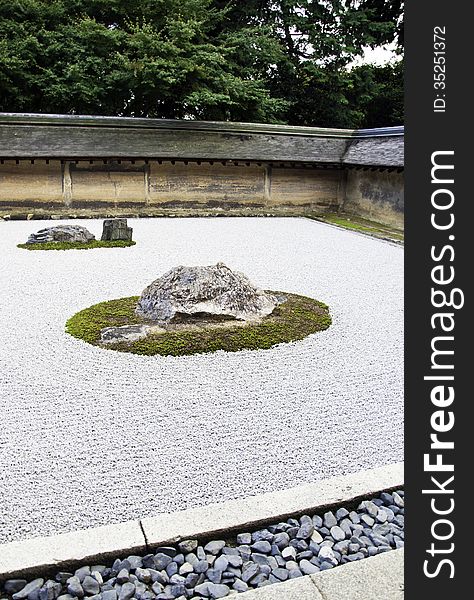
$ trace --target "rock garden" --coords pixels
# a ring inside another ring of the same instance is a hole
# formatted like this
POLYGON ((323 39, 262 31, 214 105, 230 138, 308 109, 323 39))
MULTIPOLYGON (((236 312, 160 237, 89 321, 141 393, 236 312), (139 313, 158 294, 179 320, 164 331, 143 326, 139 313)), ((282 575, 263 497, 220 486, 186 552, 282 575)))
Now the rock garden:
POLYGON ((151 355, 157 354, 178 356, 222 350, 229 351, 267 349, 279 343, 295 341, 327 328, 331 324, 328 308, 325 304, 304 296, 261 290, 255 287, 245 275, 234 272, 223 263, 219 263, 214 266, 204 267, 175 267, 150 284, 139 297, 122 298, 98 304, 81 311, 68 320, 66 328, 68 333, 89 343, 124 352, 151 355))
POLYGON ((132 239, 132 228, 128 227, 126 219, 118 218, 116 219, 106 219, 103 223, 103 232, 100 240, 96 240, 94 235, 86 228, 78 225, 57 225, 41 229, 37 232, 30 235, 25 244, 18 244, 18 247, 29 250, 57 250, 123 247, 135 245, 135 243, 132 239))

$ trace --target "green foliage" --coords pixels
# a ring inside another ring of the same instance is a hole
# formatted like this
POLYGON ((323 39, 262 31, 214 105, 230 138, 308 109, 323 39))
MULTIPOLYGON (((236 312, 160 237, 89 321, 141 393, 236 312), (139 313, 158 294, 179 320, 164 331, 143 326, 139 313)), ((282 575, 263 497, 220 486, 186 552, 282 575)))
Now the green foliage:
POLYGON ((18 244, 17 247, 28 250, 60 250, 83 249, 106 248, 127 247, 135 245, 136 241, 126 240, 103 241, 101 240, 93 240, 87 243, 73 242, 51 242, 22 244, 18 244))
POLYGON ((381 71, 374 67, 349 70, 348 65, 368 46, 375 47, 396 40, 400 45, 403 39, 402 2, 397 0, 245 0, 62 0, 0 0, 0 111, 88 114, 267 122, 329 126, 371 126, 384 120, 383 125, 398 124, 403 116, 400 98, 404 84, 396 67, 381 71))
MULTIPOLYGON (((248 349, 254 350, 270 348, 276 344, 300 340, 313 333, 327 329, 331 323, 328 307, 322 303, 306 297, 293 294, 285 294, 287 300, 275 309, 273 313, 257 324, 193 330, 175 330, 157 334, 151 334, 140 340, 130 343, 119 343, 105 346, 109 349, 143 355, 168 355, 177 356, 212 352, 223 350, 230 352, 248 349)), ((78 312, 66 322, 66 332, 75 337, 94 345, 99 345, 101 329, 107 327, 146 323, 151 323, 134 314, 138 297, 130 297, 100 303, 78 312)))

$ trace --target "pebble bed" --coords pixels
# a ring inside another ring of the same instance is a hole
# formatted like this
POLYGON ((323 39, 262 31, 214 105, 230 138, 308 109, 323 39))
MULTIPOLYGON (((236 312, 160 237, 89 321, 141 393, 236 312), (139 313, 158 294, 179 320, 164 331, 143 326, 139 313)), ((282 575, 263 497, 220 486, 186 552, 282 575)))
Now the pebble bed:
MULTIPOLYGON (((0 386, 0 543, 121 522, 283 489, 403 461, 403 247, 303 218, 223 218, 129 219, 137 245, 128 248, 46 252, 26 252, 15 247, 39 227, 32 221, 0 222, 0 319, 2 354, 0 386), (311 296, 330 306, 332 327, 294 343, 280 345, 268 350, 173 357, 122 354, 89 345, 65 333, 66 320, 81 309, 106 300, 139 294, 149 283, 176 265, 212 265, 219 261, 246 274, 258 287, 311 296)), ((80 220, 68 222, 85 226, 98 237, 102 230, 102 220, 80 220)), ((41 222, 42 228, 59 223, 41 222)))
POLYGON ((145 556, 130 556, 116 559, 111 566, 101 565, 85 565, 73 572, 58 572, 53 579, 38 578, 28 582, 22 579, 7 580, 2 591, 13 600, 158 600, 183 600, 205 598, 217 599, 336 567, 341 564, 356 561, 404 546, 404 490, 390 492, 385 492, 370 500, 364 500, 354 509, 342 507, 314 516, 306 515, 268 526, 253 532, 238 533, 232 540, 216 540, 200 545, 198 540, 184 540, 174 546, 160 547, 145 556))

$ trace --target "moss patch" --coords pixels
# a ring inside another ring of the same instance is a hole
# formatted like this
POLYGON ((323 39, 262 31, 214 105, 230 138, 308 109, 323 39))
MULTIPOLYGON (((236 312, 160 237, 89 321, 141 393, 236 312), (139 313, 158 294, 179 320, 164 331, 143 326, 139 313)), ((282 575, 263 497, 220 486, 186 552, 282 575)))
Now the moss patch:
MULTIPOLYGON (((106 327, 151 323, 135 314, 135 307, 139 296, 123 298, 97 304, 78 312, 66 322, 66 332, 75 337, 92 344, 114 350, 142 355, 165 355, 178 356, 214 352, 218 350, 229 351, 267 349, 277 344, 296 341, 304 338, 311 334, 327 329, 332 324, 328 308, 325 304, 304 296, 283 293, 288 299, 276 308, 273 313, 256 324, 194 330, 175 330, 157 334, 149 334, 146 338, 130 343, 123 342, 101 346, 100 341, 100 330, 106 327)), ((272 292, 279 295, 283 292, 272 292)))
POLYGON ((310 216, 309 218, 363 233, 376 237, 393 241, 400 242, 404 242, 404 236, 403 232, 392 227, 386 226, 379 223, 351 215, 341 214, 326 214, 319 216, 310 216))
POLYGON ((105 248, 126 247, 132 246, 136 244, 136 241, 126 240, 105 241, 99 240, 93 240, 87 243, 73 242, 50 242, 26 244, 18 244, 16 247, 29 250, 60 250, 83 249, 105 248))

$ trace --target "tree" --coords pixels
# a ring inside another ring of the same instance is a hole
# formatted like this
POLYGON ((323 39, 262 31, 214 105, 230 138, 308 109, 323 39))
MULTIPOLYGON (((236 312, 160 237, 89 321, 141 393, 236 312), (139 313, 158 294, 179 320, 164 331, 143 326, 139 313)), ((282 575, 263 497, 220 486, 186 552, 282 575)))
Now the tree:
POLYGON ((389 70, 371 73, 369 67, 351 74, 347 65, 368 46, 377 46, 400 36, 402 4, 399 0, 334 0, 89 0, 0 0, 0 111, 45 112, 276 122, 349 127, 368 119, 373 121, 370 111, 379 112, 378 118, 399 118, 399 108, 381 113, 381 103, 374 95, 382 94, 385 102, 399 102, 388 93, 390 77, 399 84, 399 74, 389 70), (356 89, 363 90, 363 95, 357 96, 356 89))

